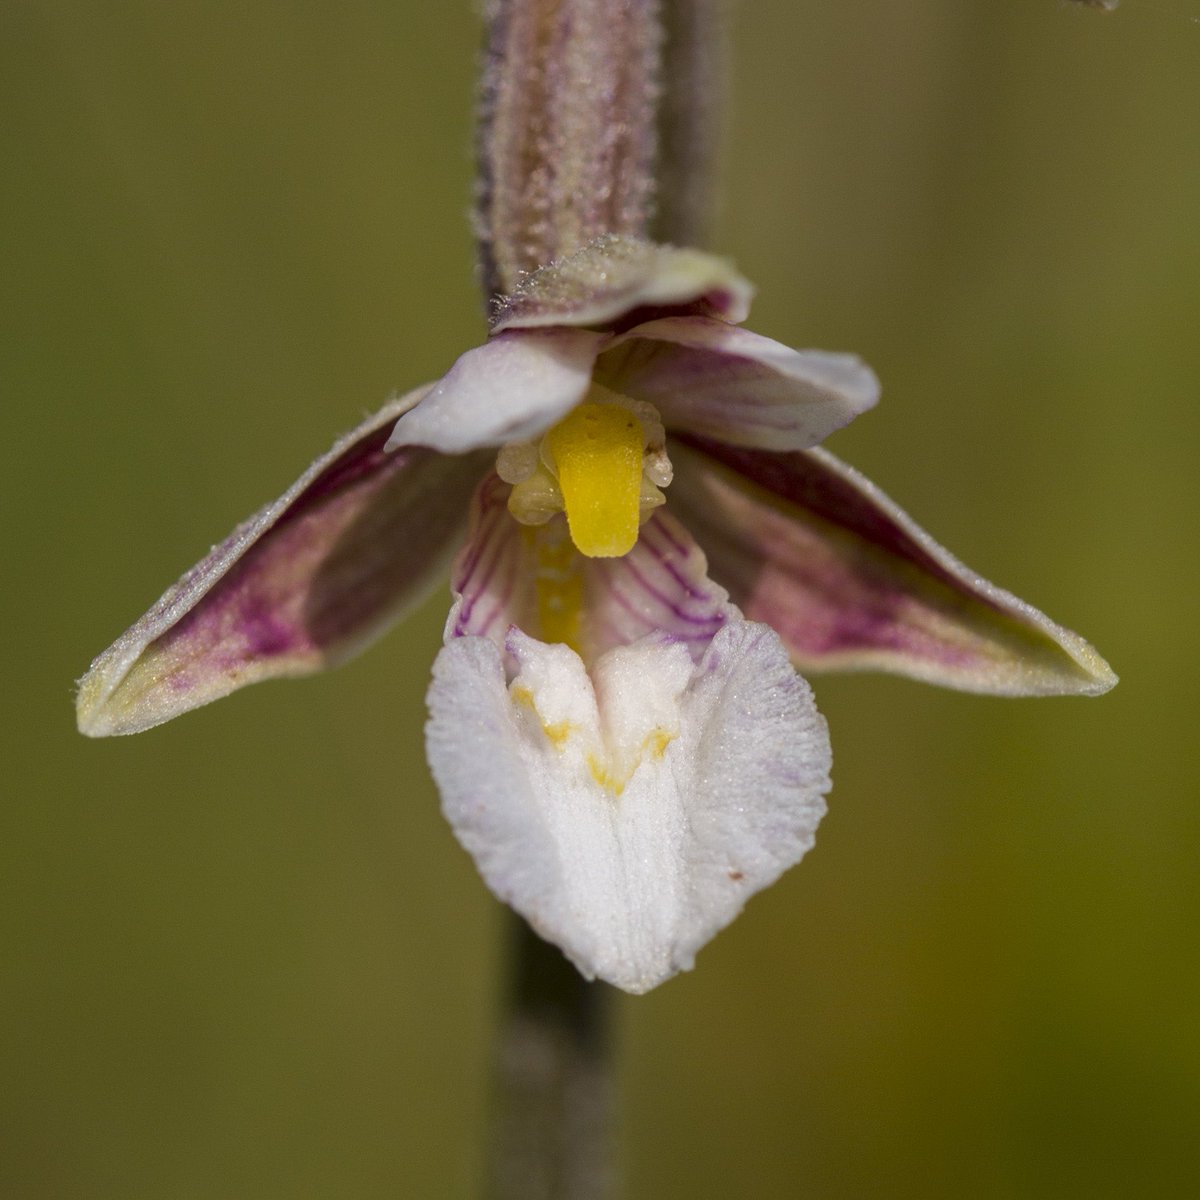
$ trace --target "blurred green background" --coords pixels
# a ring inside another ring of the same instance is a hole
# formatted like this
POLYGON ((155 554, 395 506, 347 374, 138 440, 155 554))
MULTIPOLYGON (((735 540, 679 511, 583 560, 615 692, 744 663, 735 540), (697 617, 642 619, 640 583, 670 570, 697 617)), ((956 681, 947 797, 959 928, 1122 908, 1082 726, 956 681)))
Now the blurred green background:
MULTIPOLYGON (((714 240, 760 285, 753 327, 790 343, 860 351, 884 379, 884 404, 832 442, 969 563, 1092 639, 1124 678, 1103 700, 991 701, 870 676, 815 681, 835 738, 836 786, 816 851, 703 952, 696 972, 622 1003, 625 1168, 631 1197, 1183 1197, 1198 1194, 1200 1102, 1196 736, 1200 510, 1200 12, 1193 0, 1128 1, 1111 15, 1054 0, 758 0, 737 7, 722 210, 714 240)), ((141 738, 92 744, 74 734, 70 682, 176 575, 390 392, 435 377, 482 333, 467 224, 476 17, 460 4, 7 0, 0 11, 2 184, 3 737, 0 1195, 27 1200, 472 1197, 479 1172, 489 1038, 499 992, 501 914, 442 822, 422 758, 422 699, 446 597, 348 668, 311 682, 255 688, 141 738)))

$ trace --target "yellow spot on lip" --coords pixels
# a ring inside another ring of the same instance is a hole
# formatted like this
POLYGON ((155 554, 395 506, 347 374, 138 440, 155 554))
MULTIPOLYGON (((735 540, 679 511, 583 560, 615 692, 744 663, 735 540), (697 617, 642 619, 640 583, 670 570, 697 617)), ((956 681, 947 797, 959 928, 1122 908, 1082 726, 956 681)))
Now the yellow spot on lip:
POLYGON ((516 705, 530 709, 537 718, 546 737, 557 748, 562 750, 576 728, 572 722, 565 720, 559 722, 549 723, 544 720, 537 708, 534 694, 529 688, 522 685, 515 685, 510 690, 511 701, 516 705))
POLYGON ((566 721, 549 724, 543 722, 542 727, 544 734, 557 748, 562 749, 569 738, 574 728, 573 723, 566 721))
POLYGON ((622 406, 585 402, 577 407, 547 433, 545 444, 551 458, 562 495, 572 541, 580 552, 589 557, 619 557, 628 553, 637 542, 645 433, 636 417, 622 406))
MULTIPOLYGON (((660 762, 677 733, 658 726, 646 734, 632 760, 622 753, 612 754, 607 747, 601 746, 599 750, 588 750, 584 759, 588 772, 595 783, 615 797, 619 797, 644 761, 660 762)), ((533 690, 523 685, 515 685, 510 688, 510 697, 514 704, 529 709, 536 718, 546 739, 560 752, 565 752, 572 740, 580 731, 579 726, 568 720, 548 722, 539 711, 533 690)))
POLYGON ((621 770, 614 770, 611 763, 604 762, 594 753, 588 753, 586 761, 589 772, 596 783, 618 798, 647 756, 653 761, 661 761, 670 742, 676 735, 661 728, 655 728, 644 738, 636 760, 628 764, 621 770))
POLYGON ((600 786, 614 795, 620 796, 629 778, 620 779, 614 776, 602 762, 593 754, 588 754, 587 759, 587 766, 594 781, 600 786))
POLYGON ((642 754, 648 754, 655 760, 661 760, 665 753, 668 746, 673 739, 675 735, 667 732, 661 728, 655 728, 644 740, 642 747, 642 754))

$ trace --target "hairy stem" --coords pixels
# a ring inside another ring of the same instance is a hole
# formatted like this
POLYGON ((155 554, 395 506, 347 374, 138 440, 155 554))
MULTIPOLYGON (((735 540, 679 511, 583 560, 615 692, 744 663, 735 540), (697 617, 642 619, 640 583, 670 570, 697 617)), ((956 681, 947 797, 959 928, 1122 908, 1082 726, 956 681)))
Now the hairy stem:
POLYGON ((512 290, 524 273, 572 252, 605 233, 647 236, 654 207, 658 100, 661 87, 662 32, 659 0, 490 0, 485 11, 487 32, 478 135, 479 179, 476 218, 485 293, 490 297, 512 290))
POLYGON ((606 233, 695 246, 702 244, 711 208, 711 177, 716 150, 715 119, 723 92, 724 0, 489 0, 477 140, 478 178, 475 220, 485 300, 510 292, 526 273, 575 251, 606 233))

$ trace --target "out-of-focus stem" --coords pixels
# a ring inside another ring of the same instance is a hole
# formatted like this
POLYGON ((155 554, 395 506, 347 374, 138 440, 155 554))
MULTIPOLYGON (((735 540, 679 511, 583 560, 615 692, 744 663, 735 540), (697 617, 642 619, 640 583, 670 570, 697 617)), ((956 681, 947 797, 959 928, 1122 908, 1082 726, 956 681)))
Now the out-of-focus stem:
POLYGON ((611 988, 585 981, 557 949, 538 938, 521 919, 510 916, 509 941, 512 953, 508 1005, 497 1040, 487 1200, 605 1200, 615 1193, 615 1169, 612 1153, 614 1109, 610 1016, 611 988))

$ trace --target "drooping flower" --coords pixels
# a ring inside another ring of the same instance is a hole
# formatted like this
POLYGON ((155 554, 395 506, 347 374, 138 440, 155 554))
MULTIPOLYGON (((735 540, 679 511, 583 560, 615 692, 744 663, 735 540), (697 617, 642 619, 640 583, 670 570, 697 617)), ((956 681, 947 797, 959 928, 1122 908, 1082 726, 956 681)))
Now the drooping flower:
POLYGON ((608 236, 534 273, 496 306, 487 342, 461 356, 440 381, 392 402, 332 448, 279 499, 236 530, 92 665, 78 692, 79 729, 93 736, 139 732, 259 679, 309 673, 351 657, 420 599, 468 528, 450 572, 454 598, 429 695, 428 753, 447 817, 491 888, 590 976, 638 993, 691 966, 696 951, 811 846, 829 785, 829 740, 806 683, 793 670, 881 668, 954 688, 1007 695, 1104 692, 1116 679, 1088 643, 962 566, 859 474, 814 446, 877 401, 876 377, 854 356, 793 350, 742 329, 751 289, 726 261, 698 252, 608 236))

